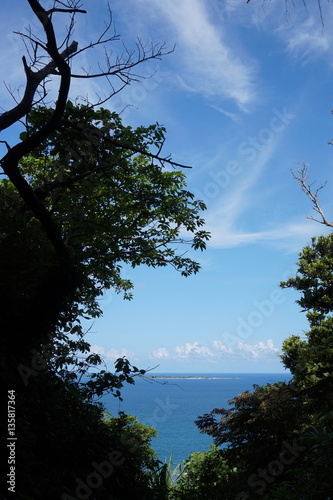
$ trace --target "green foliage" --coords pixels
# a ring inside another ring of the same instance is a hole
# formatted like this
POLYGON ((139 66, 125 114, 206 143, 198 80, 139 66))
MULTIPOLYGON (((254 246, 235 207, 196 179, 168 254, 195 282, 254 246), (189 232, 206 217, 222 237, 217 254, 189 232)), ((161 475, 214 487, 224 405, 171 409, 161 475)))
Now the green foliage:
POLYGON ((333 234, 312 239, 312 245, 304 248, 300 255, 297 276, 281 283, 282 288, 291 287, 301 292, 301 298, 297 301, 302 308, 307 311, 307 317, 311 328, 306 334, 306 340, 302 340, 298 337, 292 336, 284 342, 282 360, 285 366, 289 368, 294 375, 295 382, 301 388, 312 391, 316 390, 322 393, 330 394, 333 382, 333 249, 333 234))
MULTIPOLYGON (((89 374, 89 379, 86 383, 81 382, 81 392, 84 398, 90 399, 94 397, 99 397, 110 392, 113 396, 122 400, 121 393, 121 389, 124 385, 124 383, 133 384, 135 383, 134 377, 141 377, 147 372, 141 369, 141 370, 134 366, 125 358, 119 358, 115 363, 115 373, 111 373, 106 370, 101 370, 97 372, 89 374)), ((86 363, 91 363, 91 355, 86 359, 86 363)), ((82 371, 85 375, 87 370, 86 366, 82 371)), ((100 363, 100 358, 97 357, 96 363, 100 363)))
MULTIPOLYGON (((9 359, 8 353, 17 351, 18 359, 31 358, 31 350, 49 348, 48 363, 63 377, 72 377, 67 368, 72 366, 80 376, 91 366, 98 366, 102 359, 96 355, 89 355, 89 344, 85 341, 81 318, 93 318, 101 315, 99 297, 108 289, 124 294, 124 298, 131 298, 133 284, 123 274, 123 265, 159 267, 171 265, 185 277, 198 272, 200 265, 178 247, 182 245, 203 250, 210 235, 202 229, 204 222, 200 214, 205 205, 186 189, 186 178, 183 172, 165 166, 169 160, 160 156, 165 137, 165 128, 158 124, 134 129, 124 126, 118 114, 105 109, 96 109, 90 106, 76 106, 69 101, 60 125, 29 157, 22 158, 19 168, 40 202, 45 206, 59 230, 68 249, 75 269, 76 286, 69 292, 64 286, 64 272, 60 269, 54 249, 40 223, 22 202, 20 196, 7 179, 0 180, 0 217, 1 231, 0 246, 1 300, 3 307, 0 323, 2 330, 13 329, 14 335, 6 337, 4 359, 9 359), (21 331, 30 331, 31 335, 18 339, 21 331)), ((29 113, 26 130, 20 138, 29 137, 40 129, 54 110, 38 105, 29 113)), ((114 384, 113 375, 102 372, 95 381, 91 380, 89 390, 94 386, 100 396, 101 387, 114 384)))
MULTIPOLYGON (((123 126, 118 115, 105 109, 96 110, 88 106, 78 106, 68 103, 61 127, 29 157, 22 160, 20 168, 59 226, 65 240, 71 251, 81 279, 77 301, 84 306, 85 313, 93 317, 101 314, 96 298, 107 288, 123 293, 130 299, 132 284, 129 280, 122 277, 121 264, 129 264, 133 267, 144 264, 153 267, 171 265, 185 276, 198 272, 200 266, 190 258, 178 254, 176 246, 181 243, 188 244, 195 249, 204 249, 209 234, 201 229, 204 223, 198 212, 205 210, 205 205, 186 190, 185 174, 179 170, 169 171, 163 168, 163 164, 150 156, 150 148, 156 148, 157 155, 164 142, 165 129, 157 124, 149 127, 140 127, 136 130, 123 126), (181 235, 185 232, 192 235, 192 239, 186 239, 181 235)), ((29 115, 29 134, 37 130, 50 114, 50 109, 39 107, 29 115)))
MULTIPOLYGON (((155 267, 171 265, 185 277, 198 272, 200 265, 178 248, 186 244, 191 250, 204 249, 209 235, 203 228, 204 222, 199 213, 206 207, 187 190, 185 176, 170 159, 160 156, 165 137, 165 129, 158 124, 134 129, 124 126, 116 113, 87 106, 75 106, 69 101, 60 126, 27 157, 22 158, 19 168, 35 197, 43 206, 60 232, 75 270, 75 286, 66 287, 66 273, 45 228, 24 203, 11 182, 6 179, 0 180, 0 271, 1 275, 0 296, 2 308, 0 326, 5 335, 1 363, 11 388, 15 388, 19 405, 16 430, 20 444, 17 454, 17 498, 28 500, 77 498, 86 495, 97 500, 167 498, 167 469, 157 459, 149 444, 156 431, 141 424, 133 417, 122 414, 105 420, 102 403, 96 402, 104 393, 121 399, 121 389, 126 382, 131 384, 146 373, 123 358, 117 359, 114 374, 106 369, 98 370, 102 362, 100 355, 90 353, 90 346, 86 339, 80 318, 90 319, 102 315, 98 299, 105 290, 110 289, 130 299, 133 285, 123 274, 122 267, 144 265, 155 267), (98 482, 98 487, 88 486, 91 476, 98 482)), ((26 131, 20 136, 23 140, 38 131, 52 114, 52 109, 37 107, 29 113, 26 131)))
MULTIPOLYGON (((105 421, 111 431, 120 441, 118 448, 127 457, 126 460, 128 464, 134 463, 137 468, 145 486, 145 490, 142 494, 144 499, 165 500, 169 500, 175 471, 172 470, 172 462, 166 463, 160 462, 155 452, 150 448, 150 440, 157 436, 157 431, 153 428, 140 424, 135 417, 120 413, 120 416, 105 421)), ((126 476, 123 480, 126 481, 126 476)))
MULTIPOLYGON (((333 465, 332 431, 333 411, 333 314, 333 234, 312 239, 312 246, 304 248, 300 256, 297 275, 282 283, 281 287, 291 287, 301 292, 301 297, 297 302, 307 312, 310 328, 303 338, 294 334, 283 342, 281 360, 294 376, 288 384, 282 383, 269 384, 263 387, 255 386, 252 393, 248 391, 230 400, 231 409, 214 409, 211 413, 201 416, 196 422, 200 430, 213 437, 215 444, 227 446, 222 452, 227 465, 232 469, 237 469, 237 488, 232 495, 222 493, 224 484, 221 479, 221 499, 246 500, 254 498, 264 498, 268 500, 281 500, 287 498, 291 500, 326 500, 331 497, 333 489, 332 479, 333 465)), ((211 498, 207 482, 202 488, 202 498, 211 498)), ((199 475, 203 465, 199 465, 199 475)))
MULTIPOLYGON (((327 314, 333 310, 333 234, 316 238, 312 238, 312 242, 311 246, 307 246, 302 250, 298 264, 298 271, 296 277, 290 278, 286 281, 281 283, 282 288, 290 287, 302 292, 302 297, 297 302, 304 310, 309 311, 313 310, 322 315, 327 314)), ((311 323, 311 314, 309 318, 311 323)))
POLYGON ((203 452, 196 452, 190 455, 188 460, 186 460, 178 479, 175 483, 170 498, 176 500, 203 500, 201 499, 218 500, 232 498, 230 495, 233 489, 232 484, 237 477, 237 470, 230 467, 224 458, 222 452, 216 446, 212 445, 209 451, 203 452))
MULTIPOLYGON (((7 179, 0 180, 0 220, 1 228, 0 249, 1 295, 4 312, 0 320, 3 331, 11 328, 15 331, 29 330, 34 333, 18 344, 22 355, 47 343, 52 335, 54 367, 61 371, 75 363, 80 371, 87 364, 76 359, 76 352, 87 354, 89 346, 83 339, 84 334, 80 318, 93 318, 101 315, 99 297, 108 289, 124 294, 124 298, 131 298, 132 282, 123 275, 123 265, 157 267, 172 266, 184 276, 197 273, 200 265, 178 247, 184 245, 194 250, 204 249, 209 235, 203 228, 204 222, 200 214, 206 207, 187 190, 185 175, 182 171, 164 167, 168 160, 161 157, 161 149, 164 143, 165 129, 158 124, 133 129, 122 124, 119 115, 104 109, 95 109, 90 106, 76 106, 68 102, 61 124, 30 156, 22 158, 19 168, 38 199, 46 208, 60 231, 68 249, 76 272, 76 286, 69 293, 64 286, 64 276, 59 267, 54 249, 39 222, 22 202, 20 196, 7 179)), ((40 106, 30 111, 25 135, 29 136, 39 130, 52 113, 51 109, 40 106)), ((7 352, 13 351, 19 341, 15 335, 8 338, 7 352)), ((88 358, 92 365, 97 365, 97 356, 88 358)))
POLYGON ((153 491, 156 499, 161 500, 169 500, 173 497, 174 493, 174 489, 175 483, 180 473, 182 465, 178 464, 174 466, 172 458, 172 454, 167 462, 165 463, 160 462, 157 468, 154 469, 150 475, 150 484, 153 491))
POLYGON ((17 481, 17 499, 32 498, 33 500, 46 499, 52 500, 82 498, 84 491, 91 492, 88 496, 98 500, 121 500, 127 498, 138 500, 154 498, 150 483, 150 474, 158 465, 158 460, 150 445, 150 440, 157 434, 154 429, 139 423, 135 417, 123 414, 113 417, 105 414, 102 406, 83 399, 79 385, 75 383, 63 382, 50 373, 44 372, 30 382, 29 392, 20 395, 20 404, 17 409, 16 433, 20 444, 17 448, 16 459, 17 481), (38 397, 37 402, 31 395, 38 397))
POLYGON ((254 386, 254 392, 245 391, 229 401, 231 409, 215 409, 210 413, 202 416, 195 422, 201 431, 213 437, 216 445, 228 445, 227 454, 234 461, 245 461, 255 467, 270 460, 279 453, 283 440, 291 436, 292 430, 297 419, 298 402, 292 389, 287 383, 277 383, 264 386, 254 386))
POLYGON ((152 449, 150 443, 152 438, 157 437, 157 431, 153 428, 140 423, 136 417, 131 415, 127 415, 120 411, 118 417, 105 418, 104 422, 110 435, 117 441, 117 449, 126 459, 127 467, 131 466, 139 471, 145 477, 149 478, 149 471, 159 464, 157 455, 152 449))
POLYGON ((300 336, 292 335, 284 341, 282 347, 282 352, 285 354, 279 355, 285 367, 291 371, 294 374, 295 366, 302 350, 306 345, 306 341, 300 339, 300 336))

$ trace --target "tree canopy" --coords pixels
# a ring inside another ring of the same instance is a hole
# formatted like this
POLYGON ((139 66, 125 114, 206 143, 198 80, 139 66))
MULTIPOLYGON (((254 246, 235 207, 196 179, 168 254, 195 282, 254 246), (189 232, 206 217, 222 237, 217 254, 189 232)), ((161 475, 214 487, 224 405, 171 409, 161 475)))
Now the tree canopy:
POLYGON ((333 319, 332 281, 333 271, 333 234, 313 238, 311 246, 307 246, 302 250, 298 264, 298 272, 296 276, 282 283, 282 287, 291 287, 301 292, 302 296, 297 302, 307 313, 310 329, 302 340, 299 336, 294 336, 284 342, 282 360, 295 376, 295 381, 305 388, 315 391, 325 389, 325 399, 330 397, 333 379, 333 337, 332 333, 333 319))
MULTIPOLYGON (((230 401, 231 409, 217 408, 197 419, 199 429, 213 437, 214 445, 209 451, 190 455, 174 487, 167 483, 167 466, 159 462, 149 443, 156 431, 139 423, 134 416, 105 414, 103 405, 94 400, 107 392, 119 398, 124 383, 131 383, 146 372, 124 359, 117 359, 114 374, 106 369, 90 373, 88 368, 101 366, 101 357, 90 353, 89 343, 85 341, 81 318, 93 318, 102 314, 98 300, 104 290, 112 289, 130 299, 133 286, 122 269, 127 266, 173 267, 184 276, 197 273, 200 267, 192 256, 192 250, 204 250, 209 237, 201 215, 206 206, 187 189, 184 167, 163 153, 166 129, 158 123, 134 129, 123 124, 120 116, 105 107, 107 100, 136 78, 137 65, 168 53, 164 45, 136 43, 136 52, 127 50, 114 60, 107 49, 104 69, 79 73, 71 69, 78 54, 97 46, 116 42, 118 37, 110 32, 112 17, 96 41, 82 47, 72 38, 76 15, 86 14, 78 0, 55 1, 47 11, 38 0, 26 0, 41 27, 41 33, 22 32, 21 36, 31 48, 30 59, 22 58, 26 81, 23 98, 0 116, 0 131, 20 122, 23 130, 15 145, 2 141, 6 151, 1 160, 0 201, 0 325, 3 337, 1 356, 1 375, 7 384, 10 414, 16 397, 15 432, 19 439, 13 469, 17 469, 16 497, 22 500, 92 498, 97 500, 218 498, 244 500, 261 497, 269 500, 311 498, 326 500, 332 495, 333 450, 332 407, 333 353, 332 309, 333 234, 316 238, 300 254, 297 274, 280 285, 302 292, 298 303, 307 313, 310 329, 304 336, 293 335, 284 342, 281 360, 294 376, 290 383, 269 384, 238 395, 230 401), (110 96, 94 103, 69 101, 69 92, 72 78, 104 77, 111 79, 110 96), (53 23, 56 15, 70 16, 65 38, 59 40, 53 23), (52 104, 47 104, 49 78, 57 82, 58 100, 52 104)), ((321 222, 326 223, 315 193, 312 199, 321 222)), ((8 496, 8 484, 1 484, 3 497, 8 496)))
MULTIPOLYGON (((296 275, 281 283, 282 288, 293 288, 301 293, 298 303, 307 314, 310 328, 303 337, 294 334, 283 342, 281 358, 284 367, 290 370, 293 376, 290 382, 254 386, 253 392, 247 391, 230 400, 230 408, 215 408, 210 413, 200 416, 196 423, 201 431, 213 437, 215 445, 224 447, 219 450, 221 463, 231 471, 236 470, 236 480, 230 484, 226 479, 214 479, 220 482, 220 488, 229 492, 222 498, 244 500, 252 498, 283 499, 315 498, 326 500, 332 492, 332 479, 333 433, 332 422, 333 410, 332 387, 333 378, 332 293, 333 233, 313 239, 311 245, 305 247, 300 254, 296 275)), ((195 481, 185 487, 188 495, 183 498, 190 498, 195 490, 195 481)), ((200 467, 202 456, 195 466, 200 467)))
MULTIPOLYGON (((199 264, 178 247, 183 246, 196 250, 205 248, 209 235, 203 228, 204 222, 200 214, 206 207, 187 190, 185 174, 168 158, 164 159, 159 155, 165 139, 165 128, 157 124, 135 129, 123 125, 118 115, 106 109, 83 105, 74 105, 69 101, 59 127, 31 153, 20 160, 19 170, 38 202, 42 204, 65 243, 69 258, 64 269, 59 263, 55 249, 41 223, 23 202, 11 180, 3 179, 0 184, 2 201, 0 211, 2 234, 0 241, 0 251, 6 258, 1 261, 3 312, 1 319, 4 329, 9 323, 14 331, 6 340, 9 352, 19 349, 23 354, 48 342, 52 334, 54 347, 59 338, 62 346, 70 334, 79 335, 80 340, 72 346, 86 353, 89 344, 82 342, 83 333, 80 318, 93 318, 102 314, 98 300, 105 290, 112 289, 130 299, 133 285, 122 273, 122 265, 160 267, 170 265, 186 277, 200 269, 199 264), (66 271, 70 263, 75 287, 63 288, 67 278, 66 274, 59 279, 58 273, 66 271), (32 333, 21 340, 22 328, 32 333)), ((52 109, 39 106, 29 114, 26 130, 20 135, 23 140, 34 135, 53 113, 52 109)), ((58 356, 62 366, 70 360, 66 357, 58 356)))
POLYGON ((52 8, 47 11, 38 0, 27 0, 41 27, 41 33, 21 32, 29 57, 23 57, 26 84, 23 97, 15 106, 0 115, 0 130, 5 130, 20 121, 25 127, 14 147, 3 141, 8 149, 1 160, 2 175, 0 220, 1 224, 0 250, 5 257, 1 262, 2 281, 0 291, 2 312, 0 324, 3 331, 11 330, 13 334, 6 338, 5 352, 17 352, 18 358, 48 341, 48 336, 65 328, 67 332, 82 333, 79 316, 95 317, 101 314, 98 298, 106 289, 122 292, 127 299, 131 297, 132 284, 122 272, 122 265, 172 266, 184 276, 197 272, 201 266, 180 246, 204 250, 209 235, 203 228, 201 213, 206 207, 188 191, 183 167, 162 152, 166 129, 158 124, 134 129, 122 124, 120 116, 101 106, 125 86, 140 78, 139 65, 170 53, 163 44, 147 43, 137 40, 133 50, 123 45, 123 52, 111 58, 110 44, 118 42, 119 38, 112 29, 111 11, 100 37, 83 47, 73 39, 76 17, 87 14, 78 1, 68 3, 55 1, 52 8), (110 85, 110 94, 104 99, 98 98, 96 103, 73 103, 67 99, 73 78, 106 78, 110 85), (75 60, 81 53, 99 47, 105 48, 105 63, 99 62, 99 71, 77 71, 75 60), (68 16, 69 23, 64 38, 58 37, 54 22, 55 16, 68 16), (48 103, 50 79, 59 87, 58 99, 51 107, 48 103), (23 331, 34 332, 23 336, 23 331))
MULTIPOLYGON (((146 372, 122 358, 116 360, 114 372, 101 368, 101 357, 91 353, 81 322, 82 317, 90 319, 102 314, 98 299, 105 290, 112 289, 130 299, 133 285, 123 271, 124 266, 174 267, 183 277, 197 273, 201 266, 193 259, 192 251, 203 250, 209 237, 201 215, 206 206, 188 191, 183 167, 163 152, 166 128, 158 124, 134 129, 122 123, 121 117, 107 108, 107 101, 132 81, 140 79, 139 65, 170 53, 163 44, 147 43, 137 40, 132 50, 122 44, 122 51, 115 57, 109 46, 120 39, 113 31, 111 11, 100 36, 83 47, 73 38, 76 17, 87 13, 78 0, 54 1, 48 10, 38 0, 26 0, 41 29, 35 33, 30 28, 20 33, 28 52, 22 59, 26 81, 22 98, 0 116, 0 131, 9 130, 2 143, 5 152, 1 160, 0 199, 0 325, 3 336, 1 355, 1 377, 10 392, 10 405, 17 401, 15 434, 18 443, 12 472, 15 497, 24 500, 75 498, 93 494, 95 499, 128 498, 156 498, 152 486, 161 466, 149 445, 155 431, 140 424, 132 417, 121 415, 105 419, 103 405, 95 400, 107 391, 119 398, 124 383, 134 383, 135 377, 143 377, 146 372), (74 78, 94 78, 105 77, 111 86, 109 94, 96 102, 69 100, 70 84, 74 78), (76 57, 95 47, 104 47, 105 61, 97 63, 98 71, 77 70, 76 57), (68 16, 63 38, 58 35, 59 23, 53 22, 57 16, 68 16), (15 133, 19 126, 22 132, 15 142, 15 133), (57 101, 51 102, 55 87, 57 101), (49 93, 52 80, 53 93, 49 93)), ((8 482, 1 485, 4 498, 8 493, 8 482)))

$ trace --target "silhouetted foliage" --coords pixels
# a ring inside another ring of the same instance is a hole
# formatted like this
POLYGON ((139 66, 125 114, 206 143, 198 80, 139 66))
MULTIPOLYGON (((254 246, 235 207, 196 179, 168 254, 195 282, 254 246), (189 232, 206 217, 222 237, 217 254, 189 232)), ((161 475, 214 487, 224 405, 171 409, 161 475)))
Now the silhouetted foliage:
MULTIPOLYGON (((150 447, 150 440, 156 432, 125 415, 105 420, 103 406, 95 400, 106 394, 120 398, 123 385, 146 373, 121 357, 116 362, 114 372, 100 368, 102 358, 91 352, 82 325, 82 318, 89 319, 102 315, 98 300, 108 288, 131 299, 132 284, 122 273, 122 265, 172 266, 184 276, 198 272, 200 265, 177 248, 184 244, 195 250, 204 248, 209 235, 202 228, 204 222, 199 213, 206 207, 186 189, 186 181, 180 165, 162 153, 166 130, 159 124, 133 129, 122 124, 120 116, 100 106, 132 81, 140 80, 138 65, 170 53, 163 44, 145 43, 138 39, 130 50, 121 42, 122 51, 114 58, 109 47, 120 39, 112 30, 111 12, 100 36, 86 46, 80 46, 73 36, 77 16, 86 14, 79 0, 55 1, 48 10, 37 0, 26 0, 40 28, 35 34, 30 28, 20 33, 29 52, 22 60, 26 82, 22 99, 0 115, 0 131, 21 123, 21 133, 15 145, 12 133, 2 144, 6 151, 1 160, 0 201, 0 326, 3 336, 1 354, 1 376, 5 388, 14 391, 16 406, 16 473, 15 498, 26 500, 93 498, 97 500, 154 498, 153 478, 162 467, 150 447), (110 86, 110 94, 94 103, 74 104, 68 99, 72 78, 94 78, 105 77, 110 86), (104 66, 100 60, 91 70, 76 71, 76 56, 98 46, 106 48, 104 66), (67 16, 67 30, 63 39, 57 37, 55 16, 67 16), (57 100, 53 103, 48 91, 52 80, 57 100)), ((8 483, 1 481, 2 499, 7 496, 8 483)))

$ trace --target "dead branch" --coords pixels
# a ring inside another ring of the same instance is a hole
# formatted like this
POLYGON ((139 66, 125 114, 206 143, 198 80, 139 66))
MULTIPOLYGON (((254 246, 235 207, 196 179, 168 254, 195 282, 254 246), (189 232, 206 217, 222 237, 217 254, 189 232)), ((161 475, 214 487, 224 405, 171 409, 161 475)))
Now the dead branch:
POLYGON ((319 196, 319 192, 326 186, 326 182, 314 191, 313 192, 312 187, 316 182, 312 182, 310 185, 308 182, 309 177, 307 171, 308 165, 304 164, 301 168, 297 168, 297 175, 292 169, 291 172, 293 177, 299 184, 302 190, 308 197, 311 201, 313 205, 313 210, 318 213, 320 217, 319 219, 311 216, 307 216, 307 218, 313 220, 329 227, 333 227, 333 221, 329 222, 324 213, 320 205, 318 200, 319 196))
MULTIPOLYGON (((38 198, 20 171, 18 165, 21 158, 28 154, 46 139, 58 126, 64 113, 70 86, 70 68, 64 57, 58 52, 55 33, 50 19, 38 0, 28 0, 33 12, 42 24, 47 40, 47 52, 54 66, 58 70, 60 77, 60 81, 58 99, 53 113, 51 117, 42 127, 42 128, 22 142, 17 144, 7 152, 1 161, 1 166, 4 172, 12 182, 19 193, 22 199, 35 216, 40 222, 57 255, 61 269, 67 273, 69 281, 73 280, 75 273, 68 250, 64 242, 60 229, 45 206, 38 198)), ((37 84, 34 81, 34 74, 31 69, 26 68, 27 81, 33 86, 37 84)), ((32 94, 27 85, 26 92, 30 91, 30 107, 36 88, 32 94)), ((15 122, 30 110, 28 109, 25 113, 20 115, 21 110, 16 116, 15 122)), ((7 115, 7 123, 13 120, 13 116, 7 115)))
MULTIPOLYGON (((98 38, 82 48, 78 48, 78 42, 74 41, 70 43, 69 38, 73 30, 75 14, 85 12, 75 0, 68 5, 58 0, 57 4, 65 8, 55 7, 47 11, 43 9, 35 13, 44 27, 52 24, 52 14, 56 12, 71 14, 71 20, 65 40, 57 48, 55 34, 53 34, 55 47, 58 53, 61 47, 66 47, 59 55, 64 61, 68 62, 73 58, 86 51, 100 46, 104 48, 105 65, 98 64, 99 71, 95 72, 82 68, 82 74, 71 73, 71 78, 78 78, 87 79, 105 77, 110 86, 110 95, 104 102, 116 94, 127 85, 134 81, 140 81, 148 77, 135 72, 135 68, 143 63, 154 59, 158 59, 173 52, 174 48, 168 50, 165 43, 145 45, 141 40, 137 40, 135 50, 129 50, 123 43, 123 53, 113 58, 113 54, 108 47, 112 42, 119 41, 120 37, 114 33, 110 33, 113 23, 112 12, 108 5, 109 17, 102 32, 98 38), (117 78, 120 85, 113 85, 111 78, 117 78)), ((34 104, 34 97, 40 87, 50 75, 59 75, 54 58, 37 71, 32 70, 42 64, 45 57, 50 55, 47 43, 33 35, 30 28, 26 33, 16 32, 22 38, 31 61, 28 65, 26 58, 22 58, 24 68, 26 76, 26 81, 24 94, 20 102, 12 109, 3 113, 0 117, 0 131, 7 128, 24 117, 30 110, 34 104), (27 43, 30 42, 32 49, 31 54, 27 43)), ((28 0, 31 6, 36 2, 33 0, 28 0)), ((45 90, 42 94, 45 96, 45 90)))
POLYGON ((56 12, 69 13, 87 13, 87 11, 82 9, 72 8, 73 9, 67 8, 63 9, 59 8, 53 8, 47 11, 46 10, 47 15, 51 15, 51 14, 56 12))
MULTIPOLYGON (((72 75, 69 63, 72 58, 84 51, 99 46, 103 46, 120 38, 116 34, 110 34, 110 30, 113 25, 111 11, 109 6, 109 19, 97 40, 78 50, 78 42, 70 40, 74 25, 74 16, 78 13, 84 13, 79 4, 79 0, 70 0, 66 3, 59 0, 55 1, 53 7, 49 10, 44 9, 39 0, 27 0, 34 14, 41 24, 46 41, 35 36, 30 29, 27 33, 19 33, 25 42, 25 48, 30 41, 32 52, 28 54, 31 60, 29 65, 25 57, 22 58, 26 81, 23 97, 12 109, 0 115, 0 131, 5 129, 18 122, 27 116, 36 103, 38 95, 42 100, 47 94, 45 85, 51 75, 55 75, 59 79, 58 96, 52 115, 46 123, 38 130, 8 150, 0 162, 3 171, 15 186, 25 205, 40 222, 57 255, 62 270, 66 270, 69 277, 75 274, 67 246, 60 229, 53 219, 52 214, 43 203, 43 194, 34 191, 22 174, 19 168, 20 159, 29 154, 45 140, 59 126, 64 115, 72 77, 79 78, 92 78, 104 76, 111 83, 111 77, 119 78, 121 88, 133 81, 143 78, 133 70, 140 64, 151 59, 159 59, 163 56, 172 52, 167 50, 164 43, 157 45, 153 44, 149 45, 138 40, 134 50, 129 50, 123 45, 123 54, 112 59, 112 52, 105 49, 106 68, 99 67, 101 71, 93 75, 86 71, 84 75, 72 75), (57 40, 52 20, 53 15, 64 12, 71 15, 71 21, 65 37, 61 44, 57 40), (46 57, 48 62, 43 63, 46 57), (63 52, 59 51, 65 46, 63 52)), ((161 150, 155 155, 147 150, 142 151, 133 147, 122 144, 113 144, 126 149, 133 154, 142 154, 158 161, 162 164, 167 163, 175 167, 186 167, 172 161, 171 156, 160 157, 161 150)), ((111 84, 111 94, 112 95, 120 91, 111 84)), ((55 186, 49 185, 50 191, 55 186)))
MULTIPOLYGON (((39 86, 47 77, 56 72, 57 66, 56 62, 52 60, 43 68, 35 73, 28 65, 24 56, 22 59, 26 77, 26 82, 25 91, 22 100, 12 109, 3 113, 0 117, 0 130, 3 130, 9 127, 25 116, 31 110, 35 95, 39 86)), ((76 52, 78 44, 74 40, 71 45, 66 48, 59 56, 64 61, 72 54, 76 52)))

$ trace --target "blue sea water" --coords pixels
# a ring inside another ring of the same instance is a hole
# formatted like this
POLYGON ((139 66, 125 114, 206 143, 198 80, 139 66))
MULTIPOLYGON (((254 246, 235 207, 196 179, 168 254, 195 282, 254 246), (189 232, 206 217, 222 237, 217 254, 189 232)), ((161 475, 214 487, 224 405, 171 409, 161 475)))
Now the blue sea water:
POLYGON ((253 384, 261 385, 281 381, 288 381, 291 377, 289 373, 277 374, 192 374, 171 374, 155 374, 153 380, 137 379, 135 385, 126 385, 122 390, 123 402, 118 402, 112 395, 104 399, 106 409, 116 416, 119 410, 136 416, 141 423, 155 427, 158 432, 158 437, 152 440, 152 446, 162 461, 168 461, 171 455, 174 464, 180 463, 188 457, 192 452, 208 450, 213 441, 211 437, 200 433, 194 422, 198 416, 208 413, 215 408, 229 408, 228 400, 247 390, 253 391, 253 384))

